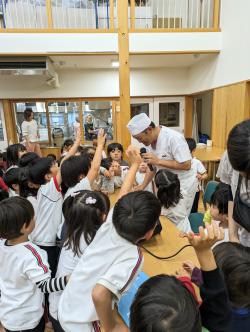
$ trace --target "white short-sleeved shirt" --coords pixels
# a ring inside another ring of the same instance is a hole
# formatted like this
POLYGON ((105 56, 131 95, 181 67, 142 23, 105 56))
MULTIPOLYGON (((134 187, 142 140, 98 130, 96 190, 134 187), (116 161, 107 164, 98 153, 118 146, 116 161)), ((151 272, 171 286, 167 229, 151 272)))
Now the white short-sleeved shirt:
POLYGON ((227 150, 223 153, 223 154, 221 158, 217 172, 216 177, 220 179, 220 181, 226 184, 231 185, 231 182, 233 174, 233 169, 229 160, 227 150))
POLYGON ((38 245, 45 246, 56 246, 56 241, 57 233, 62 221, 62 206, 63 200, 60 188, 57 182, 56 177, 54 177, 47 183, 39 188, 37 196, 36 204, 31 201, 34 207, 35 212, 35 228, 29 237, 31 241, 38 245))
MULTIPOLYGON (((57 269, 56 277, 60 277, 68 275, 72 273, 79 261, 87 246, 83 235, 82 234, 80 241, 80 247, 81 255, 79 256, 74 254, 71 248, 70 249, 63 247, 61 251, 57 269)), ((50 305, 49 306, 50 314, 53 318, 57 320, 58 304, 63 291, 58 291, 60 292, 54 292, 49 295, 49 301, 50 305)))
MULTIPOLYGON (((183 135, 174 130, 168 128, 161 125, 161 129, 157 139, 156 148, 154 149, 150 146, 146 147, 147 151, 152 153, 156 155, 159 159, 164 160, 174 160, 180 163, 182 163, 193 159, 192 158, 187 143, 183 135)), ((157 170, 162 169, 167 169, 172 172, 178 175, 182 188, 187 191, 193 186, 195 175, 194 170, 191 166, 190 170, 181 170, 169 169, 165 167, 160 166, 159 168, 157 165, 157 170)))
MULTIPOLYGON (((136 174, 136 179, 135 179, 137 184, 140 185, 143 183, 146 173, 140 173, 139 170, 136 174)), ((146 188, 143 190, 151 192, 153 193, 153 189, 152 182, 150 182, 146 188)))
POLYGON ((38 127, 37 123, 34 119, 30 121, 23 121, 21 127, 23 136, 28 136, 30 142, 36 142, 38 139, 37 135, 38 127))
MULTIPOLYGON (((189 213, 186 206, 185 202, 186 201, 182 198, 176 206, 171 207, 167 209, 166 208, 162 208, 162 210, 161 214, 167 217, 170 221, 174 223, 179 230, 186 233, 191 231, 191 228, 190 223, 188 217, 189 213)), ((181 191, 183 198, 186 194, 186 191, 181 191)))
POLYGON ((72 274, 68 284, 63 293, 59 302, 58 318, 63 328, 66 332, 81 332, 89 331, 88 323, 98 320, 98 318, 94 304, 92 300, 92 290, 96 284, 100 284, 108 289, 118 298, 129 288, 139 272, 143 261, 142 255, 139 248, 135 245, 126 240, 117 234, 112 222, 112 217, 113 211, 111 210, 106 221, 98 231, 92 243, 86 249, 78 264, 72 274))
POLYGON ((89 180, 87 177, 84 177, 81 181, 74 186, 69 188, 66 193, 64 199, 64 200, 68 197, 73 193, 83 190, 92 190, 91 187, 89 180))
POLYGON ((203 174, 207 172, 207 171, 203 164, 199 159, 195 158, 193 158, 192 161, 192 166, 194 169, 196 174, 199 173, 199 174, 203 174))
POLYGON ((8 246, 5 240, 0 240, 0 288, 1 292, 0 303, 0 321, 5 328, 12 331, 17 331, 33 329, 38 325, 44 313, 43 303, 44 299, 44 296, 40 289, 37 287, 36 283, 41 281, 50 277, 50 272, 46 252, 30 242, 26 242, 12 246, 8 246))

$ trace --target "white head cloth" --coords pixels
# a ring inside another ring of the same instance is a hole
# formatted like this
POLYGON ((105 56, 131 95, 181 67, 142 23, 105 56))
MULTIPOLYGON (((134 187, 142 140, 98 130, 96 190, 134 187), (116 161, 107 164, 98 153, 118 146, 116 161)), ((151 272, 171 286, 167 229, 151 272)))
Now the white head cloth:
POLYGON ((150 118, 144 113, 140 113, 132 118, 127 125, 127 127, 132 136, 138 135, 149 127, 151 122, 150 118))

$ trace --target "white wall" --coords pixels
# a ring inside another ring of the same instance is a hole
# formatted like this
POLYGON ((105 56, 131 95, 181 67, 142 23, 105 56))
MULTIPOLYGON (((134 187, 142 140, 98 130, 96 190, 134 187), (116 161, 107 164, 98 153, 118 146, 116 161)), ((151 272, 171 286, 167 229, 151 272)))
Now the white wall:
MULTIPOLYGON (((33 76, 18 76, 0 75, 0 99, 7 98, 55 98, 78 97, 102 97, 119 96, 119 73, 117 69, 115 70, 74 70, 69 70, 58 71, 59 77, 60 87, 56 89, 49 87, 45 82, 45 77, 33 76)), ((188 70, 185 68, 167 68, 165 69, 159 68, 157 69, 136 69, 131 71, 131 96, 181 95, 185 94, 188 81, 188 70)))
POLYGON ((223 36, 222 41, 222 52, 214 59, 208 59, 193 66, 189 71, 189 85, 188 90, 191 92, 195 92, 209 89, 250 79, 250 19, 249 21, 250 4, 250 0, 222 0, 221 15, 221 27, 223 36))

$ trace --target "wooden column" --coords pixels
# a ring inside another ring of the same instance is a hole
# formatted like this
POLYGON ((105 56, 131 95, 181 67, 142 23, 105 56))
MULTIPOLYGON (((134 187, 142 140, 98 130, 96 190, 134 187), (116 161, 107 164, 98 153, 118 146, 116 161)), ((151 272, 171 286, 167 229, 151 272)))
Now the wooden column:
POLYGON ((109 28, 112 29, 114 29, 114 0, 110 0, 109 2, 110 16, 110 24, 109 28))
POLYGON ((119 80, 120 102, 120 120, 117 126, 120 127, 122 134, 122 140, 120 143, 123 145, 125 149, 129 146, 131 142, 131 138, 126 126, 130 119, 130 77, 129 54, 129 45, 128 22, 128 0, 118 1, 118 34, 119 56, 119 80))
POLYGON ((48 28, 53 28, 53 22, 52 7, 52 1, 50 0, 46 0, 46 8, 47 16, 48 28))
POLYGON ((3 100, 3 109, 5 121, 6 130, 7 134, 7 139, 9 144, 13 144, 18 142, 18 141, 15 116, 14 115, 11 102, 8 100, 3 100))
POLYGON ((185 122, 184 135, 187 138, 191 138, 192 136, 193 117, 193 97, 191 96, 186 96, 185 99, 185 112, 184 110, 185 117, 184 117, 185 119, 184 124, 185 122))
POLYGON ((214 0, 214 4, 213 17, 213 28, 218 29, 219 29, 220 15, 220 0, 214 0))

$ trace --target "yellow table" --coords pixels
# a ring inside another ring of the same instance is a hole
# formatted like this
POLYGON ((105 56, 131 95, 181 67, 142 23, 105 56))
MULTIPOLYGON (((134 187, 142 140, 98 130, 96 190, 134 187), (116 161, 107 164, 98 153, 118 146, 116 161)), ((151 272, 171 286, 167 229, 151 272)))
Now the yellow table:
POLYGON ((203 162, 203 163, 207 163, 211 165, 212 167, 213 180, 215 180, 216 174, 216 163, 219 162, 225 150, 221 148, 215 147, 206 147, 204 148, 197 148, 194 154, 196 158, 203 162))

